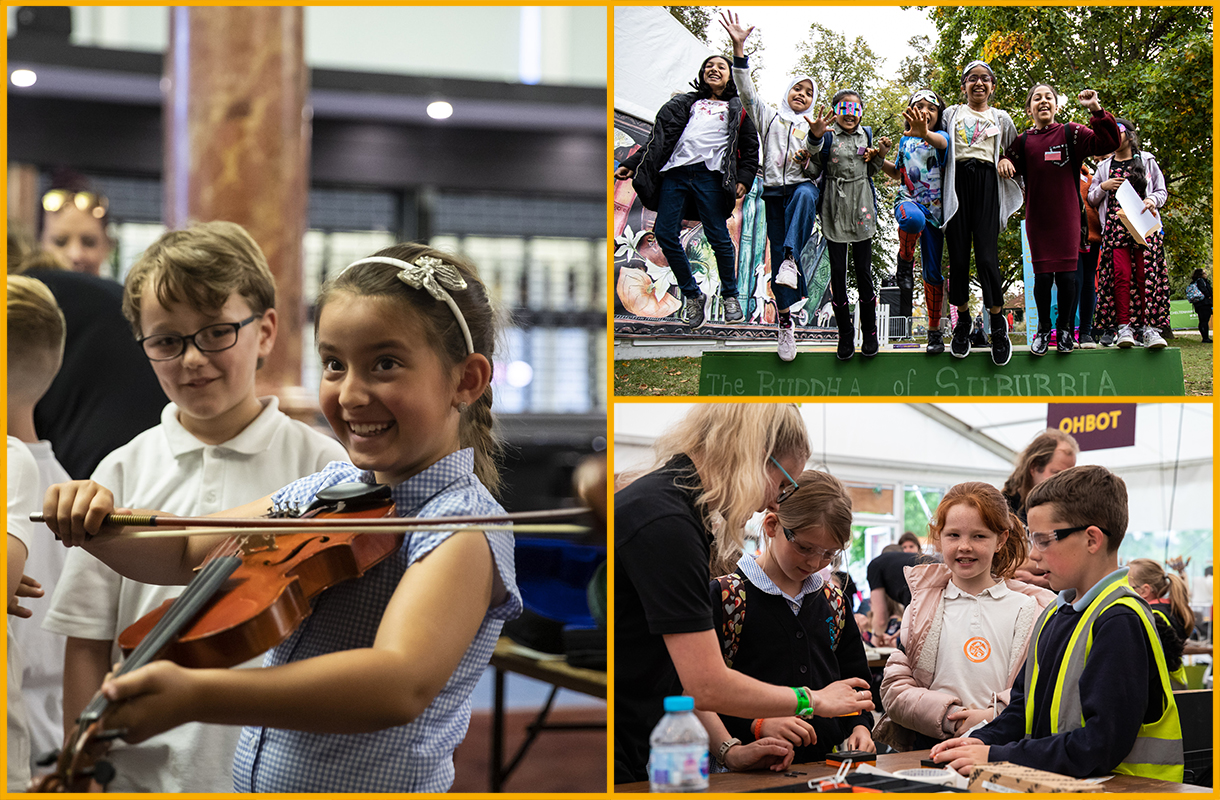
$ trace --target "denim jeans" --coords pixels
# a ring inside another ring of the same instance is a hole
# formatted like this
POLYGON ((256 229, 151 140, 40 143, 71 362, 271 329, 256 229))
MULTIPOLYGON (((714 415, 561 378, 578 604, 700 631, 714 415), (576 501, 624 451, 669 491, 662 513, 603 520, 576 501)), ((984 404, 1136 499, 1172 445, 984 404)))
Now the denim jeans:
POLYGON ((813 182, 802 182, 794 186, 765 188, 763 194, 771 261, 771 288, 779 309, 785 310, 804 299, 808 290, 803 272, 800 268, 800 254, 811 235, 815 223, 819 190, 813 182), (798 286, 793 288, 775 283, 775 278, 784 259, 789 253, 798 266, 798 286))
POLYGON ((721 296, 736 297, 738 292, 736 254, 722 211, 723 193, 721 186, 721 173, 711 171, 701 164, 676 167, 663 173, 656 217, 653 230, 658 245, 666 257, 684 297, 697 297, 701 292, 694 277, 680 237, 684 211, 688 203, 693 203, 705 237, 715 254, 721 285, 721 296))

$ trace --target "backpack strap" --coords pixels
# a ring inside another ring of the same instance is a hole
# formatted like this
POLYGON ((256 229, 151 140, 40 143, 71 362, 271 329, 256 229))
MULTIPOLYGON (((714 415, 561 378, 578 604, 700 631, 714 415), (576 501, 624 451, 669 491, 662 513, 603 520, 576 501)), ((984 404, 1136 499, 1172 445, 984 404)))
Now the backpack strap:
POLYGON ((740 644, 740 638, 744 622, 746 594, 743 577, 739 573, 735 572, 728 575, 720 576, 715 579, 721 587, 721 606, 722 624, 719 632, 722 653, 726 666, 731 668, 740 644))
POLYGON ((846 602, 842 591, 831 581, 827 581, 823 587, 823 593, 831 607, 832 612, 826 619, 829 629, 832 650, 836 650, 841 639, 841 635, 846 626, 846 602))

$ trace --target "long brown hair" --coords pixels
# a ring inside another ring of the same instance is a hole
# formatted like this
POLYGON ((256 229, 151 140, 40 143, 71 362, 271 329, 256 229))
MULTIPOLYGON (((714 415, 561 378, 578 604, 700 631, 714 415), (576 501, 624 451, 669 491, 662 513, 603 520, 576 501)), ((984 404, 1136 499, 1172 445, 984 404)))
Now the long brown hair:
POLYGON ((1038 434, 1017 458, 1016 465, 1012 473, 1006 481, 1002 490, 1005 495, 1015 496, 1019 498, 1018 508, 1023 507, 1031 489, 1034 485, 1032 471, 1036 469, 1044 469, 1052 459, 1060 444, 1066 444, 1074 454, 1079 452, 1079 445, 1072 436, 1056 428, 1048 428, 1043 432, 1038 434))
POLYGON ((992 558, 991 575, 1002 579, 1012 578, 1016 570, 1025 560, 1028 554, 1028 546, 1024 527, 1019 518, 1011 512, 1007 502, 998 490, 989 484, 981 482, 967 482, 953 486, 940 501, 929 524, 929 542, 939 549, 941 532, 945 526, 948 512, 953 506, 964 503, 974 507, 978 512, 985 527, 998 536, 1006 532, 1007 538, 992 558))

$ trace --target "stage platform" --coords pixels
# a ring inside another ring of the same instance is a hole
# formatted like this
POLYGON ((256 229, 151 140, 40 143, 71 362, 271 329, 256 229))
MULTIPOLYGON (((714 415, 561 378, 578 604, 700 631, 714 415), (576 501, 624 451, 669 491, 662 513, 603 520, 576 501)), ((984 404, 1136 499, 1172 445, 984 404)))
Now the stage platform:
POLYGON ((1180 348, 1158 350, 1103 348, 1059 354, 1053 350, 1043 357, 1033 356, 1026 347, 1015 347, 1010 362, 1001 368, 992 363, 988 348, 976 350, 962 360, 946 352, 932 357, 921 350, 884 351, 867 360, 858 353, 850 361, 838 361, 831 348, 819 347, 814 351, 799 350, 793 362, 781 362, 772 347, 761 349, 704 352, 701 361, 699 394, 713 396, 811 396, 1068 397, 1122 396, 1182 396, 1185 392, 1180 348))

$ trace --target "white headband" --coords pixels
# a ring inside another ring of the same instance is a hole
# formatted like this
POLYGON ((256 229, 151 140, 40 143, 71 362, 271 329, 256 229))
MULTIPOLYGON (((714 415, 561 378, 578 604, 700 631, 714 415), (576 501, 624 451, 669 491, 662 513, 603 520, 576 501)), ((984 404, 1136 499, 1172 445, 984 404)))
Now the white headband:
POLYGON ((926 100, 937 105, 939 104, 939 99, 935 93, 929 90, 924 89, 918 91, 911 97, 908 105, 910 106, 921 100, 926 100))
POLYGON ((381 256, 372 256, 350 263, 340 274, 357 265, 369 263, 379 263, 401 268, 396 277, 412 288, 425 290, 436 299, 444 301, 450 308, 463 333, 469 356, 475 352, 471 335, 463 315, 455 301, 446 289, 464 290, 468 285, 457 268, 437 258, 430 256, 419 257, 413 263, 394 258, 381 256))

